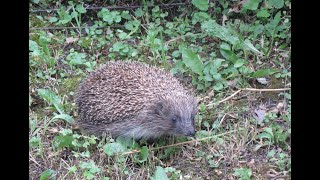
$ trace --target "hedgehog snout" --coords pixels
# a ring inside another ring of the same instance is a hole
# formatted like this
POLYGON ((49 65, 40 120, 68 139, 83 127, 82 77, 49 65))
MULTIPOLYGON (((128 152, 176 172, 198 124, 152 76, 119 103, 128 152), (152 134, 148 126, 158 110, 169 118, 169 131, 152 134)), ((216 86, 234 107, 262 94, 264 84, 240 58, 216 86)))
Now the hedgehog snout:
POLYGON ((189 137, 194 136, 195 132, 195 129, 192 125, 188 127, 185 127, 185 129, 183 133, 185 136, 191 136, 189 137))
POLYGON ((186 136, 190 136, 191 137, 195 135, 195 131, 193 130, 189 130, 186 135, 186 136))

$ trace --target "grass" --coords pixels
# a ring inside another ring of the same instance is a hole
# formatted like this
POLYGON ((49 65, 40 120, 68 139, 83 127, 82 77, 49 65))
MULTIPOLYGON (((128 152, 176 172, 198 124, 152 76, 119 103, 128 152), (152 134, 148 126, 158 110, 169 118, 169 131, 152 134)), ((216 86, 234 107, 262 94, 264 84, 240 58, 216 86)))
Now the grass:
POLYGON ((252 0, 242 4, 225 0, 217 1, 194 0, 184 5, 174 5, 164 6, 154 1, 123 1, 115 3, 92 2, 88 0, 67 2, 53 2, 49 0, 30 1, 29 29, 30 68, 29 75, 30 86, 29 121, 29 179, 169 179, 267 179, 274 178, 291 179, 291 73, 291 24, 291 1, 264 1, 252 0), (195 91, 200 102, 195 124, 197 133, 194 138, 179 137, 173 138, 162 138, 151 144, 122 139, 100 138, 80 133, 73 124, 78 117, 74 101, 74 93, 78 85, 86 74, 105 62, 116 59, 140 61, 158 66, 172 72, 187 88, 195 91), (128 6, 140 6, 128 9, 84 9, 85 7, 128 6), (38 9, 59 9, 48 12, 32 12, 38 9), (259 89, 272 89, 265 92, 259 89), (283 88, 287 90, 275 91, 283 88))

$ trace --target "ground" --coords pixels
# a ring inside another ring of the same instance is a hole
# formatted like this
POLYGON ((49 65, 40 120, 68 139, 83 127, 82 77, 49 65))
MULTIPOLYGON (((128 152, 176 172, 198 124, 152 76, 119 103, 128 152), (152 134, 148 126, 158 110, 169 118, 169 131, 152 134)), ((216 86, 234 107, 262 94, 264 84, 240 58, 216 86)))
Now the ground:
POLYGON ((221 0, 217 1, 198 0, 186 1, 116 1, 101 2, 91 0, 71 1, 32 0, 30 4, 29 27, 29 55, 30 61, 29 80, 30 84, 29 107, 29 173, 30 179, 184 179, 291 179, 291 9, 291 0, 267 1, 252 0, 236 1, 221 0), (74 93, 83 78, 97 67, 110 60, 134 60, 157 66, 173 73, 186 88, 194 92, 199 102, 199 112, 195 119, 196 133, 195 137, 172 137, 159 139, 152 143, 139 142, 123 139, 113 139, 109 137, 99 137, 83 134, 74 124, 78 117, 74 100, 74 93))

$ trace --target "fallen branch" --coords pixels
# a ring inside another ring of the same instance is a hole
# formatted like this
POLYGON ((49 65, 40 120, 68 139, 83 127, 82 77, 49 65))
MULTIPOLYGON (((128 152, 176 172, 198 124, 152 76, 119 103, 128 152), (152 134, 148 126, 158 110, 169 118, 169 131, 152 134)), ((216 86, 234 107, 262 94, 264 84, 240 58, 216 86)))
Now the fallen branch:
MULTIPOLYGON (((162 149, 169 147, 172 147, 186 144, 190 144, 190 143, 202 141, 217 137, 232 133, 237 131, 239 130, 235 130, 227 132, 212 136, 199 139, 192 140, 178 143, 173 144, 159 147, 154 148, 150 148, 149 151, 157 150, 162 149)), ((139 153, 141 150, 134 149, 136 150, 132 150, 121 154, 122 155, 127 155, 137 153, 139 153)))
POLYGON ((292 89, 290 88, 273 89, 261 89, 249 88, 245 88, 243 89, 237 90, 237 91, 228 97, 224 99, 214 103, 207 104, 206 106, 211 106, 215 104, 219 104, 230 99, 242 91, 248 91, 263 92, 279 91, 286 91, 292 89))

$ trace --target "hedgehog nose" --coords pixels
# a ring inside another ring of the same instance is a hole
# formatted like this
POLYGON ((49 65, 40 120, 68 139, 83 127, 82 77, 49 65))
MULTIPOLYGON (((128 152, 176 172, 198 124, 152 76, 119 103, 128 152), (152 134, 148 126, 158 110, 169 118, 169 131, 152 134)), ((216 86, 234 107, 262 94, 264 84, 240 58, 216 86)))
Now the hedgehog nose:
POLYGON ((187 132, 187 136, 194 136, 195 132, 196 131, 191 130, 187 132))

